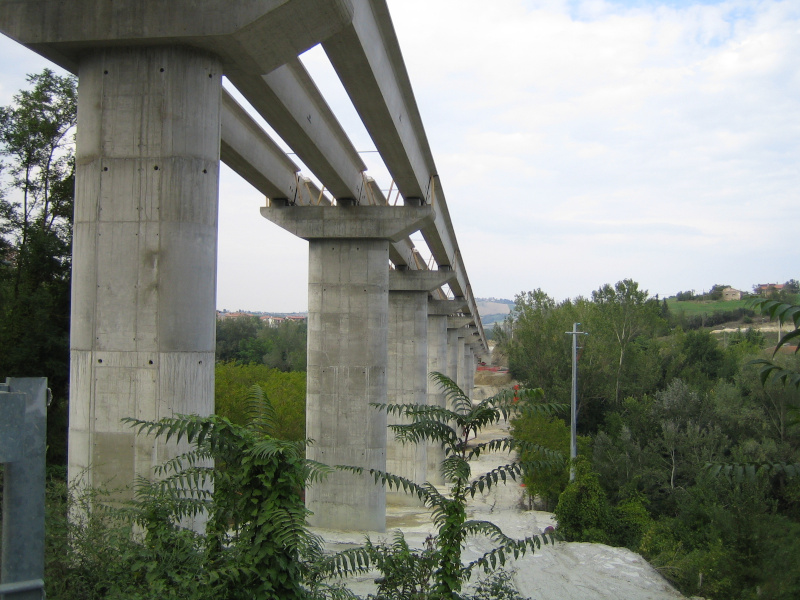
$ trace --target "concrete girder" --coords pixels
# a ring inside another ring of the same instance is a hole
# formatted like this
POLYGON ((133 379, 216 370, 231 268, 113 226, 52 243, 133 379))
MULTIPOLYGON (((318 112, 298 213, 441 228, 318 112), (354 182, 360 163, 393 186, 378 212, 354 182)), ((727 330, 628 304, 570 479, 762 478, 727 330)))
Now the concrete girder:
POLYGON ((400 291, 431 292, 450 282, 455 276, 454 271, 436 271, 432 270, 424 271, 402 271, 394 270, 390 272, 389 283, 389 291, 400 291))
POLYGON ((471 316, 460 316, 448 315, 448 329, 459 329, 464 328, 475 321, 475 317, 471 316))
POLYGON ((385 1, 367 2, 354 2, 353 22, 322 43, 324 49, 354 104, 402 195, 428 199, 429 185, 429 174, 436 172, 409 80, 385 1))
POLYGON ((295 152, 335 198, 352 198, 359 202, 366 202, 363 173, 366 167, 322 95, 300 61, 294 58, 266 75, 255 74, 251 71, 226 71, 226 75, 257 111, 295 152))
POLYGON ((424 198, 436 208, 436 219, 421 230, 423 235, 438 265, 453 265, 459 276, 452 286, 455 295, 467 296, 472 314, 478 315, 467 277, 460 260, 460 256, 438 176, 422 123, 385 0, 376 0, 372 2, 354 2, 353 22, 322 43, 323 47, 403 196, 424 198))
POLYGON ((221 160, 260 192, 270 198, 285 198, 292 199, 297 196, 297 188, 299 167, 291 160, 227 91, 223 90, 222 96, 221 141, 221 160))
MULTIPOLYGON (((300 205, 306 205, 304 189, 297 189, 289 171, 298 171, 297 167, 263 130, 226 91, 223 100, 222 160, 236 172, 269 198, 286 198, 300 205)), ((366 176, 367 188, 366 196, 360 189, 362 174, 360 170, 365 168, 353 146, 349 142, 305 70, 300 63, 294 63, 278 78, 275 73, 270 75, 271 81, 284 80, 283 90, 292 87, 288 81, 294 78, 303 82, 303 86, 294 86, 293 92, 301 98, 300 105, 317 108, 312 119, 317 125, 315 135, 333 140, 328 146, 342 144, 331 153, 339 159, 335 164, 306 152, 299 153, 306 164, 320 172, 328 172, 327 183, 339 182, 338 191, 345 196, 357 195, 370 204, 386 205, 387 201, 376 182, 366 176), (354 182, 348 193, 345 180, 354 182)), ((308 111, 306 119, 292 125, 293 115, 301 115, 301 111, 265 101, 262 115, 275 123, 274 128, 293 141, 294 146, 312 144, 310 137, 302 133, 303 123, 312 115, 308 111)), ((415 260, 415 245, 408 238, 391 243, 390 260, 396 265, 416 269, 427 268, 425 264, 415 260)), ((261 87, 259 81, 252 81, 247 85, 261 87)), ((331 204, 324 195, 320 204, 331 204)), ((312 196, 319 197, 320 191, 316 187, 312 196)), ((330 190, 336 196, 336 189, 330 190)))
POLYGON ((236 2, 224 0, 205 0, 200 8, 196 0, 171 0, 167 2, 144 2, 140 0, 82 0, 78 3, 59 0, 4 0, 0 5, 0 31, 73 73, 77 72, 79 58, 86 50, 104 47, 161 46, 185 46, 210 52, 221 59, 226 73, 230 70, 269 73, 349 24, 353 15, 352 0, 251 0, 236 2))
POLYGON ((468 307, 467 301, 463 298, 457 298, 452 300, 433 300, 429 299, 428 304, 428 314, 431 316, 437 315, 442 316, 448 316, 462 311, 468 307))
POLYGON ((312 206, 293 207, 270 206, 261 208, 261 215, 297 236, 307 240, 316 239, 382 239, 396 241, 404 238, 418 230, 424 222, 432 218, 432 212, 429 206, 418 207, 360 206, 340 206, 334 207, 312 206))

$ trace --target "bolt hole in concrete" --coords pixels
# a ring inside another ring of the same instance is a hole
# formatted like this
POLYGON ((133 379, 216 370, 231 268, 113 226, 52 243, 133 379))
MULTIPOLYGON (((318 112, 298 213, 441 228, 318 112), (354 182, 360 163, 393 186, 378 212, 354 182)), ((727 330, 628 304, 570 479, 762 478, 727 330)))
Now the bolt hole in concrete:
POLYGON ((205 174, 207 173, 207 169, 203 169, 203 173, 205 174))
POLYGON ((156 164, 156 166, 154 166, 154 170, 157 171, 159 170, 159 168, 156 164))
POLYGON ((162 72, 162 74, 165 70, 163 67, 161 69, 160 67, 160 72, 162 72))
POLYGON ((108 70, 104 70, 104 75, 108 75, 109 71, 108 70))
POLYGON ((150 360, 147 362, 151 365, 155 364, 153 362, 153 361, 154 360, 150 360))
POLYGON ((103 170, 104 171, 108 171, 108 167, 104 167, 103 170))
POLYGON ((102 359, 98 359, 98 363, 102 363, 103 361, 102 359))

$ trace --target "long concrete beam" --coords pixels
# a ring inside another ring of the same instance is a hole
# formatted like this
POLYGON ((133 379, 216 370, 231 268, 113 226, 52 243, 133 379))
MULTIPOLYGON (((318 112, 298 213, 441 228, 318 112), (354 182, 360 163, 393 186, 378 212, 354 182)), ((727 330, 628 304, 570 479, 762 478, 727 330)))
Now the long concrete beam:
POLYGON ((324 98, 299 60, 296 58, 266 75, 235 70, 226 73, 229 79, 248 100, 255 109, 319 179, 335 198, 351 198, 361 202, 366 200, 363 173, 366 167, 324 98))
MULTIPOLYGON (((477 318, 478 314, 465 269, 460 261, 460 255, 441 186, 419 112, 385 0, 375 0, 370 2, 354 1, 353 21, 321 44, 334 67, 400 191, 405 198, 421 197, 433 204, 436 212, 436 220, 422 229, 422 234, 439 266, 450 265, 457 271, 457 279, 451 286, 456 296, 466 296, 471 311, 477 318)), ((481 328, 481 339, 486 348, 485 336, 481 328)))
MULTIPOLYGON (((255 120, 227 91, 223 90, 221 160, 267 197, 273 199, 284 198, 299 205, 314 205, 317 201, 322 205, 330 205, 330 200, 315 187, 311 190, 308 183, 298 179, 299 168, 273 140, 255 120)), ((411 269, 427 269, 426 264, 415 259, 416 249, 410 239, 406 238, 390 244, 390 258, 394 264, 411 269)), ((387 205, 387 200, 374 180, 359 174, 366 183, 368 204, 387 205)), ((331 118, 326 118, 325 122, 332 123, 331 118)))
POLYGON ((223 90, 222 99, 221 140, 220 159, 260 192, 270 198, 283 198, 294 199, 297 195, 298 176, 300 169, 266 133, 261 127, 227 91, 223 90))

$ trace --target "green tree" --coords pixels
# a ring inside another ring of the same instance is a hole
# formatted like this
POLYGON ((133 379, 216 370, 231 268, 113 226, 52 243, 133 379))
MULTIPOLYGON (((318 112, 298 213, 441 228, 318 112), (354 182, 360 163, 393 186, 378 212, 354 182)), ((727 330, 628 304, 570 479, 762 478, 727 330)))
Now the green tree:
POLYGON ((571 328, 571 303, 558 304, 540 289, 529 292, 520 294, 515 297, 515 304, 504 325, 507 334, 501 345, 509 360, 509 368, 514 377, 531 387, 539 387, 543 389, 547 398, 556 402, 565 402, 569 397, 569 379, 571 371, 569 349, 569 340, 564 332, 571 328))
POLYGON ((31 87, 16 94, 11 105, 0 108, 0 150, 9 178, 4 194, 0 194, 0 316, 0 373, 17 376, 47 376, 54 395, 48 418, 48 456, 50 461, 64 462, 66 458, 66 428, 69 345, 69 313, 72 219, 74 192, 74 128, 76 121, 76 79, 70 76, 61 77, 46 69, 42 73, 28 76, 27 80, 31 87))
POLYGON ((658 300, 648 298, 648 291, 640 289, 638 283, 629 278, 618 282, 613 287, 607 283, 592 293, 592 299, 596 309, 586 326, 598 343, 606 345, 610 354, 613 349, 615 357, 612 373, 613 381, 613 395, 611 399, 618 405, 621 401, 628 356, 637 338, 644 335, 652 335, 655 330, 663 325, 660 315, 660 308, 658 300))
POLYGON ((216 360, 224 362, 234 361, 246 364, 263 364, 284 371, 305 371, 306 367, 307 325, 305 320, 297 321, 287 320, 274 327, 262 322, 256 317, 239 317, 217 320, 217 331, 216 360))
MULTIPOLYGON (((565 456, 569 455, 570 430, 563 420, 555 416, 536 414, 530 414, 513 418, 511 433, 514 439, 531 443, 544 447, 559 451, 565 456)), ((561 469, 542 470, 538 469, 524 474, 523 478, 526 488, 526 493, 533 497, 538 496, 545 504, 545 510, 550 510, 558 500, 559 496, 568 482, 568 470, 566 466, 561 469)), ((519 458, 524 464, 529 457, 523 455, 519 458)))

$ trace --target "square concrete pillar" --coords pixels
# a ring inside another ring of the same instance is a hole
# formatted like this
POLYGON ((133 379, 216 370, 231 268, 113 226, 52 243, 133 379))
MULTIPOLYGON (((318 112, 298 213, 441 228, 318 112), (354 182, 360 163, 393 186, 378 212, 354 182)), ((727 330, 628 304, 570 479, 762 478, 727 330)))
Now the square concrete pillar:
POLYGON ((447 354, 447 370, 445 373, 452 381, 459 385, 459 373, 463 370, 463 359, 461 362, 461 366, 459 366, 459 357, 463 357, 463 334, 459 328, 447 328, 447 343, 448 347, 447 354))
POLYGON ((120 420, 126 416, 153 420, 179 413, 211 414, 214 407, 214 365, 218 182, 220 138, 221 63, 203 50, 172 47, 136 47, 87 51, 79 62, 79 77, 71 331, 69 477, 89 485, 111 487, 130 485, 137 476, 152 477, 152 467, 182 451, 174 444, 138 435, 120 420))
MULTIPOLYGON (((306 432, 315 442, 307 451, 308 458, 331 465, 349 465, 386 471, 387 413, 371 407, 370 403, 387 403, 388 255, 388 241, 372 239, 311 239, 309 249, 309 303, 306 432)), ((306 490, 306 504, 314 514, 308 521, 314 526, 332 529, 385 531, 385 489, 368 474, 358 476, 348 473, 335 473, 306 490)))
MULTIPOLYGON (((447 341, 447 315, 428 315, 428 338, 427 369, 428 373, 434 372, 447 373, 448 346, 447 341)), ((445 457, 444 450, 440 444, 429 444, 427 448, 427 480, 437 486, 445 483, 441 468, 441 464, 445 457)), ((428 404, 446 408, 446 395, 441 391, 436 383, 428 378, 428 404)))
MULTIPOLYGON (((388 399, 390 403, 423 405, 427 404, 427 368, 428 328, 427 291, 389 291, 388 364, 388 399)), ((390 429, 387 435, 387 471, 404 477, 418 484, 423 484, 427 477, 426 444, 403 444, 395 439, 394 432, 390 429)), ((419 505, 419 498, 400 491, 387 491, 387 502, 402 505, 419 505)), ((387 424, 407 423, 409 419, 395 415, 387 415, 387 424)))

